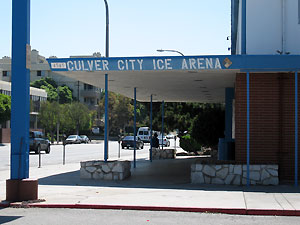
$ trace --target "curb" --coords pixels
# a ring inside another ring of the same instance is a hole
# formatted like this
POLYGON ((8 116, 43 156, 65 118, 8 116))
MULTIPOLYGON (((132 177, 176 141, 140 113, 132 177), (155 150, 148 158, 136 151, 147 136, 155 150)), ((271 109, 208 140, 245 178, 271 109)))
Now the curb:
POLYGON ((0 208, 14 207, 37 208, 58 208, 81 209, 105 209, 126 210, 130 210, 153 211, 163 211, 184 212, 188 212, 211 213, 220 213, 224 214, 245 215, 268 216, 300 216, 300 210, 282 210, 260 209, 253 209, 231 208, 207 208, 185 207, 171 207, 151 206, 147 206, 113 205, 107 205, 85 204, 35 204, 29 203, 31 204, 21 203, 0 203, 0 208))

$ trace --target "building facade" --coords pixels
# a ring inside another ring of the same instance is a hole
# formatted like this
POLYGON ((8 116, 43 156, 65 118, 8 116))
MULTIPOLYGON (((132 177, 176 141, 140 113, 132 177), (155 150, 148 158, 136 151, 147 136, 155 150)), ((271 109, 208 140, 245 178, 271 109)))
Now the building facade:
MULTIPOLYGON (((47 94, 45 90, 36 88, 30 87, 30 98, 31 102, 30 119, 30 129, 34 129, 36 130, 40 128, 39 124, 38 123, 38 113, 40 109, 41 103, 47 100, 47 94)), ((1 124, 0 125, 0 143, 9 143, 10 141, 10 121, 6 121, 5 123, 1 124)), ((0 79, 0 94, 11 96, 11 84, 10 82, 2 81, 0 79)))
MULTIPOLYGON (((261 70, 249 72, 249 88, 250 118, 249 140, 250 164, 278 164, 280 182, 294 181, 296 172, 300 172, 299 168, 295 168, 295 150, 297 147, 295 140, 295 136, 298 132, 295 131, 295 109, 296 105, 295 100, 299 94, 295 94, 295 87, 300 84, 296 77, 294 68, 290 68, 290 71, 268 71, 261 70)), ((232 0, 232 55, 238 55, 242 54, 249 55, 281 55, 283 58, 286 55, 300 55, 300 45, 297 43, 300 38, 300 0, 232 0), (246 9, 243 9, 243 5, 246 1, 246 9)), ((238 163, 245 163, 247 159, 247 73, 239 73, 236 76, 235 91, 235 158, 238 163)))

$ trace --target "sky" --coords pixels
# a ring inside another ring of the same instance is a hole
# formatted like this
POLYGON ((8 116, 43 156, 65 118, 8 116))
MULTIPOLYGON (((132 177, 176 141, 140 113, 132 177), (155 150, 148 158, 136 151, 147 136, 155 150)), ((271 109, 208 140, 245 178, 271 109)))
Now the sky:
MULTIPOLYGON (((230 0, 107 0, 109 5, 109 12, 110 22, 109 26, 110 44, 109 53, 111 57, 148 56, 177 55, 177 53, 157 52, 156 49, 171 49, 180 51, 185 55, 216 55, 231 54, 228 50, 230 43, 227 39, 230 34, 231 15, 230 8, 230 0)), ((44 57, 55 56, 60 58, 78 55, 89 55, 99 51, 104 57, 105 53, 105 5, 103 0, 31 0, 31 43, 32 49, 37 49, 44 57)), ((12 0, 0 0, 0 57, 11 56, 11 10, 12 0)))

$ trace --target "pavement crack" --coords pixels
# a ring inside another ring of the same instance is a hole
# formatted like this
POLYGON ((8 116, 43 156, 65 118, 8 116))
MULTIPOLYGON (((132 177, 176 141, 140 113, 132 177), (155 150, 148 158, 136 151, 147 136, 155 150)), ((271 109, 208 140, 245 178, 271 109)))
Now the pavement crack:
POLYGON ((283 197, 294 210, 296 210, 296 209, 291 203, 283 194, 284 193, 280 193, 283 197))
POLYGON ((246 198, 244 190, 243 192, 243 197, 245 205, 245 208, 248 209, 246 198))

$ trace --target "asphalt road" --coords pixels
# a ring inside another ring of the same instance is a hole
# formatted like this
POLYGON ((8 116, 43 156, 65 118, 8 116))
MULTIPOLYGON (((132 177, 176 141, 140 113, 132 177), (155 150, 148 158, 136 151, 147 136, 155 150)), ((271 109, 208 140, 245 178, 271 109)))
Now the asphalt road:
POLYGON ((251 216, 243 216, 219 214, 196 213, 184 212, 169 212, 147 211, 98 210, 82 209, 53 209, 31 208, 7 208, 0 210, 0 224, 8 223, 6 224, 25 225, 51 225, 56 224, 69 225, 96 224, 111 225, 115 224, 130 225, 141 225, 145 224, 166 225, 180 225, 184 224, 195 225, 199 225, 203 224, 208 225, 234 225, 241 225, 239 224, 248 225, 268 224, 277 225, 287 224, 292 225, 300 224, 300 219, 299 217, 251 216))
MULTIPOLYGON (((93 160, 104 160, 104 146, 103 141, 96 144, 91 143, 87 144, 76 144, 66 145, 65 150, 65 163, 79 163, 80 161, 93 160)), ((42 151, 41 158, 41 166, 52 165, 61 165, 63 161, 63 145, 51 145, 51 150, 50 154, 46 154, 42 151)), ((0 146, 0 171, 9 170, 10 160, 10 144, 5 146, 0 146)), ((109 160, 114 160, 118 159, 119 151, 119 145, 117 141, 109 141, 109 160)), ((136 159, 149 159, 149 143, 145 143, 144 149, 136 150, 136 159)), ((120 159, 133 160, 133 149, 120 149, 120 159)), ((30 167, 39 167, 39 155, 32 152, 30 155, 30 167)), ((174 140, 170 140, 172 145, 169 147, 174 147, 174 140)))

